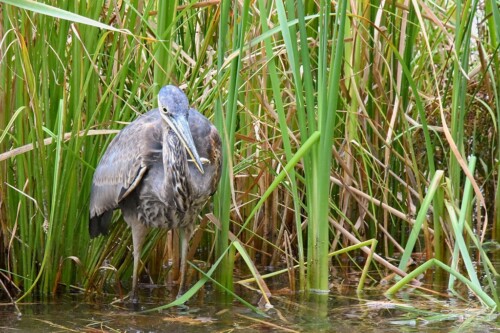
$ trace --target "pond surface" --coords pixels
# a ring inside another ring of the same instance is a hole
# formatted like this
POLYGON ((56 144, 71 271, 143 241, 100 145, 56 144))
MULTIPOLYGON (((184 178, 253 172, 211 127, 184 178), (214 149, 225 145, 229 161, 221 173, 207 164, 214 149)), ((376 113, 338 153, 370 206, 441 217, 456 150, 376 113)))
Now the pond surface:
MULTIPOLYGON (((263 311, 266 316, 258 314, 236 301, 226 303, 216 300, 215 293, 207 290, 201 291, 187 303, 187 308, 174 307, 166 310, 144 313, 140 311, 157 307, 173 301, 175 293, 170 293, 164 288, 145 289, 141 287, 140 307, 135 309, 129 302, 117 300, 111 296, 101 297, 97 299, 81 294, 66 294, 47 301, 26 301, 18 305, 22 314, 18 316, 14 306, 7 303, 0 303, 0 332, 142 332, 146 333, 167 332, 311 332, 500 332, 500 319, 475 303, 463 303, 453 299, 436 298, 413 291, 409 295, 399 294, 399 298, 390 300, 373 290, 371 295, 365 294, 358 296, 353 292, 340 291, 344 295, 332 294, 322 298, 323 302, 318 302, 301 294, 274 296, 270 299, 274 307, 263 311)), ((254 305, 258 303, 259 295, 246 291, 242 297, 254 305)))

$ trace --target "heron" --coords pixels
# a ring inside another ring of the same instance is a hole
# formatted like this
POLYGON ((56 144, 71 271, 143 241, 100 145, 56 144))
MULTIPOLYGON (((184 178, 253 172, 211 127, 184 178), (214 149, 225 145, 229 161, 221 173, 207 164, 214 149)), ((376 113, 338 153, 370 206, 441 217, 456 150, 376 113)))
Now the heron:
POLYGON ((121 210, 123 218, 130 228, 132 233, 133 252, 132 303, 138 303, 138 271, 142 246, 149 228, 179 229, 181 241, 180 279, 177 298, 184 293, 188 243, 197 217, 208 200, 215 192, 219 181, 222 160, 220 135, 214 125, 204 116, 196 110, 190 107, 187 96, 177 86, 169 85, 161 88, 158 94, 158 108, 150 111, 139 117, 124 128, 112 140, 95 170, 91 187, 90 204, 89 231, 91 238, 108 233, 113 212, 116 208, 121 210))

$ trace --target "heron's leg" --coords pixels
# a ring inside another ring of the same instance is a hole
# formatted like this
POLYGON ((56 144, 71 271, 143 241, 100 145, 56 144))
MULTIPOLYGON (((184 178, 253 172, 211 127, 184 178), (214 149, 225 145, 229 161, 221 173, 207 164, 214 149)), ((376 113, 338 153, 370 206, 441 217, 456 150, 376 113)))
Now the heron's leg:
POLYGON ((137 283, 138 279, 138 269, 139 265, 142 246, 144 242, 146 234, 147 234, 148 228, 139 221, 135 220, 131 223, 129 223, 132 231, 133 243, 133 255, 134 259, 133 274, 132 299, 132 303, 138 303, 137 283))
POLYGON ((180 280, 178 292, 177 297, 178 298, 183 295, 185 290, 185 280, 187 261, 187 254, 189 245, 189 241, 191 237, 192 231, 192 226, 187 226, 189 227, 179 229, 181 244, 180 272, 180 280))

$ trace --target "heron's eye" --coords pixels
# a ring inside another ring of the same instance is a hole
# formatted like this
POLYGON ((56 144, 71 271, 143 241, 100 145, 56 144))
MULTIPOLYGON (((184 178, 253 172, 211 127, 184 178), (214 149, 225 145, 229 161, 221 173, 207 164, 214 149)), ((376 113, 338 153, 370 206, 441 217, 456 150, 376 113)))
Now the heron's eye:
POLYGON ((165 115, 168 115, 169 113, 167 108, 165 106, 164 108, 163 106, 162 111, 165 115))

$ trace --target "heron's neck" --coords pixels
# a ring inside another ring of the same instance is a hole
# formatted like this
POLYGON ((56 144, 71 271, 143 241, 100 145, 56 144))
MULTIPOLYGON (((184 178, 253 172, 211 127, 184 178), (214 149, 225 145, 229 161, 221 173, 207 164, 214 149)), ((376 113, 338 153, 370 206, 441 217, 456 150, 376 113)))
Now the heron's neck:
POLYGON ((185 174, 187 167, 187 160, 186 151, 180 140, 175 133, 171 129, 167 127, 163 133, 163 163, 165 170, 166 174, 175 171, 180 173, 185 174))
POLYGON ((164 185, 166 190, 173 190, 177 192, 176 200, 190 194, 190 190, 188 187, 187 176, 188 165, 186 151, 180 140, 174 132, 169 127, 165 127, 163 133, 163 156, 164 178, 164 185))

